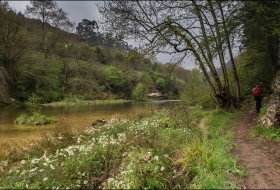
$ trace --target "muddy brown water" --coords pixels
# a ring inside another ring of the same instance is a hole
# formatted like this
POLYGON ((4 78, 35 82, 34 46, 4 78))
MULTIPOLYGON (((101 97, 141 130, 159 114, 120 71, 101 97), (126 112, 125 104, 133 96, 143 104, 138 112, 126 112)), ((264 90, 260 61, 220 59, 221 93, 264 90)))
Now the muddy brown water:
POLYGON ((14 120, 19 116, 24 113, 29 113, 24 109, 15 108, 9 107, 4 107, 0 108, 0 147, 4 146, 4 144, 10 141, 15 141, 17 142, 35 139, 42 133, 52 131, 56 127, 60 125, 67 125, 71 127, 84 129, 82 128, 90 127, 93 121, 97 119, 104 118, 105 120, 109 120, 114 117, 128 118, 134 114, 140 113, 144 111, 166 108, 176 104, 177 100, 153 100, 151 101, 133 102, 115 103, 111 103, 91 105, 62 106, 48 106, 42 108, 42 114, 46 115, 46 116, 55 118, 58 122, 54 124, 45 125, 41 126, 23 125, 19 124, 14 124, 14 120))

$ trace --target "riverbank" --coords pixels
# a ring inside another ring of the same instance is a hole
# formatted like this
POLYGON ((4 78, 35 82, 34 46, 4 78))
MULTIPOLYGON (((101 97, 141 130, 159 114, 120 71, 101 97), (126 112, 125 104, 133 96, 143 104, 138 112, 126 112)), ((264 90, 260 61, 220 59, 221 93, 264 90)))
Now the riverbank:
POLYGON ((84 101, 86 100, 80 100, 77 99, 73 100, 67 100, 58 102, 46 103, 40 105, 45 106, 58 106, 75 105, 90 105, 101 104, 116 103, 116 104, 120 103, 129 102, 133 102, 133 100, 90 100, 84 101))
MULTIPOLYGON (((46 135, 40 142, 32 143, 29 148, 29 154, 19 154, 13 158, 6 157, 2 159, 1 164, 2 173, 0 179, 1 188, 121 188, 162 188, 166 189, 183 188, 239 188, 229 182, 230 175, 239 175, 236 171, 238 170, 236 162, 230 156, 230 150, 234 147, 232 127, 238 113, 213 110, 208 111, 197 108, 173 107, 169 109, 164 109, 155 112, 151 111, 138 114, 129 120, 115 117, 102 127, 92 127, 75 135, 67 128, 56 131, 50 136, 46 135)), ((18 154, 14 151, 13 155, 18 154)))

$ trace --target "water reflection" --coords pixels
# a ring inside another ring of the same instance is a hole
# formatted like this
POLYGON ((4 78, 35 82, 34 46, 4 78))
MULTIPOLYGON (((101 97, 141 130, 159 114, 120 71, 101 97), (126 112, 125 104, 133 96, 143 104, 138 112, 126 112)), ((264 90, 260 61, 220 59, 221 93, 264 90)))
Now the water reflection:
POLYGON ((82 128, 89 127, 94 120, 102 118, 108 120, 116 115, 119 117, 129 117, 137 113, 144 111, 163 108, 168 107, 172 105, 178 101, 176 100, 155 100, 151 101, 132 102, 116 103, 99 104, 89 105, 67 106, 43 107, 42 114, 46 115, 54 118, 59 121, 55 124, 40 126, 34 126, 14 124, 14 120, 20 115, 26 112, 26 109, 21 109, 5 107, 1 108, 0 117, 0 145, 9 140, 31 139, 35 138, 43 132, 51 131, 55 127, 59 125, 66 125, 77 128, 82 128))

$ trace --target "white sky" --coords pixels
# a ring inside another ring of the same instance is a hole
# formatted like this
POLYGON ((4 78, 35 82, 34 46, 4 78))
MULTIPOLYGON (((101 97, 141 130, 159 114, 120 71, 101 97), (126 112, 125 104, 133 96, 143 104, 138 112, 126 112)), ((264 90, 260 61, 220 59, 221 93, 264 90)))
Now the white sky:
MULTIPOLYGON (((96 4, 104 2, 102 1, 56 1, 58 5, 58 7, 62 8, 64 11, 68 13, 68 18, 72 21, 73 21, 77 24, 82 21, 82 19, 94 20, 98 22, 100 19, 100 15, 97 8, 96 4)), ((17 12, 21 12, 24 13, 25 8, 26 10, 26 5, 30 5, 30 1, 7 1, 9 2, 9 6, 14 8, 17 12)), ((157 55, 157 60, 162 63, 165 63, 170 61, 170 55, 166 54, 161 54, 157 55)), ((184 64, 184 68, 187 69, 191 69, 195 68, 194 64, 189 62, 193 62, 193 60, 185 60, 189 63, 188 64, 184 64)), ((130 40, 128 41, 129 45, 133 45, 134 47, 138 47, 139 45, 134 42, 134 40, 130 40)))

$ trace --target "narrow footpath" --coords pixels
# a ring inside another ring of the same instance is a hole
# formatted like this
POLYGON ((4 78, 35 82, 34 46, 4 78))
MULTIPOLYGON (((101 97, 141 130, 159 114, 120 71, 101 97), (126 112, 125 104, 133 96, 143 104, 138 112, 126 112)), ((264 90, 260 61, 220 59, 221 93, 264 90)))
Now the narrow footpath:
POLYGON ((241 115, 236 125, 235 130, 236 134, 235 137, 235 141, 237 145, 236 149, 232 151, 232 156, 238 159, 238 164, 243 166, 247 173, 247 177, 242 178, 235 181, 236 184, 242 185, 242 189, 280 189, 280 144, 275 142, 264 140, 260 138, 254 138, 249 136, 250 131, 255 125, 258 115, 252 109, 241 115))

